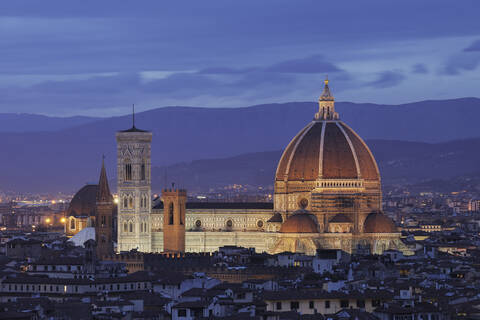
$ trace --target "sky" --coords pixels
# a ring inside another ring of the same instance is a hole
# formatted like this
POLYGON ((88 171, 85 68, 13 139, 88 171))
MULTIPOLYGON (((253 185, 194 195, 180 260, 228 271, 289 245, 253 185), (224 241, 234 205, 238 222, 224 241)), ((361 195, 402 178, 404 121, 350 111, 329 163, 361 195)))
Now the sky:
POLYGON ((133 102, 140 111, 166 106, 239 107, 274 102, 315 101, 321 93, 324 78, 328 75, 333 93, 338 101, 366 102, 386 104, 398 104, 422 100, 480 96, 480 1, 411 0, 395 1, 375 0, 349 1, 265 0, 171 1, 91 0, 77 1, 55 0, 37 1, 0 1, 0 113, 31 113, 58 116, 115 116, 129 113, 133 102))

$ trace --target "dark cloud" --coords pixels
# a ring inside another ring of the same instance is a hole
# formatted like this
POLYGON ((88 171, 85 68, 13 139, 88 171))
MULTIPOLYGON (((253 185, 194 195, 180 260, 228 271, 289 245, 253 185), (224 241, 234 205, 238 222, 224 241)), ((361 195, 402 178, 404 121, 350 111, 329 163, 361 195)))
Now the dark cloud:
POLYGON ((252 67, 240 69, 241 68, 237 69, 228 67, 209 67, 211 68, 206 68, 199 71, 198 73, 201 74, 239 74, 253 72, 258 70, 261 68, 256 67, 252 67))
POLYGON ((440 71, 440 74, 453 75, 458 75, 465 71, 471 71, 476 69, 480 64, 480 40, 476 40, 467 47, 460 52, 448 58, 444 66, 440 71))
POLYGON ((429 71, 425 64, 419 63, 412 66, 412 72, 418 74, 427 74, 429 71))
POLYGON ((473 52, 464 53, 458 54, 454 56, 449 58, 444 67, 441 73, 449 75, 458 75, 465 71, 471 71, 476 69, 480 64, 480 54, 473 52))
MULTIPOLYGON (((364 3, 351 3, 347 6, 341 2, 331 1, 324 3, 312 0, 303 1, 302 5, 286 0, 267 0, 263 1, 247 0, 239 2, 219 0, 167 2, 144 0, 141 4, 128 1, 120 3, 113 0, 72 2, 61 0, 41 1, 16 0, 0 2, 0 16, 2 20, 0 72, 30 74, 38 73, 121 72, 137 72, 143 70, 198 70, 200 66, 216 64, 232 66, 236 63, 253 65, 305 55, 305 47, 316 46, 316 50, 330 56, 336 55, 335 50, 350 51, 353 45, 366 48, 394 40, 426 39, 450 36, 475 34, 480 28, 480 20, 473 8, 480 9, 479 0, 466 0, 459 5, 443 0, 425 0, 421 2, 409 0, 387 5, 384 1, 374 0, 364 3), (252 62, 252 57, 259 57, 264 61, 252 62), (328 12, 319 19, 319 12, 328 12)), ((288 72, 293 67, 301 70, 301 64, 309 61, 292 61, 294 66, 288 64, 277 66, 288 72)), ((332 66, 317 66, 320 72, 332 66)))
POLYGON ((237 97, 256 97, 260 98, 269 97, 275 94, 284 95, 294 88, 296 80, 294 76, 261 71, 254 71, 226 78, 218 79, 215 75, 183 72, 173 74, 161 79, 145 81, 137 74, 128 73, 109 76, 94 77, 82 80, 48 81, 28 87, 16 87, 0 88, 0 107, 11 112, 26 112, 43 113, 48 109, 50 113, 63 115, 71 114, 73 110, 103 110, 129 104, 135 102, 140 104, 153 103, 155 107, 162 105, 162 101, 176 99, 188 99, 204 97, 211 97, 220 99, 237 97), (9 108, 14 105, 14 110, 9 108))
MULTIPOLYGON (((311 94, 310 88, 322 84, 318 77, 329 74, 343 80, 344 88, 354 88, 351 71, 343 68, 348 65, 354 70, 365 70, 361 64, 376 58, 387 60, 397 68, 405 70, 412 68, 408 61, 404 64, 382 48, 407 42, 425 46, 432 40, 479 36, 480 20, 477 16, 480 5, 479 0, 466 0, 460 4, 447 0, 407 0, 396 3, 375 0, 345 4, 337 1, 304 0, 301 5, 290 0, 238 1, 223 0, 201 1, 190 0, 169 2, 153 0, 145 0, 140 2, 109 0, 100 1, 90 0, 74 3, 61 0, 17 0, 0 2, 0 78, 1 84, 0 107, 29 112, 53 113, 68 110, 99 109, 119 104, 130 104, 132 100, 153 103, 165 98, 178 104, 193 103, 185 99, 210 95, 225 100, 235 96, 239 105, 247 103, 244 97, 284 97, 296 87, 296 91, 311 94), (138 75, 145 71, 172 71, 172 76, 144 83, 138 75), (59 76, 86 74, 116 73, 117 76, 92 78, 85 80, 59 80, 59 76), (18 88, 7 82, 12 75, 25 77, 25 83, 16 82, 18 88), (28 87, 30 83, 38 83, 37 77, 46 78, 58 80, 28 87)), ((449 60, 445 73, 455 74, 476 68, 478 61, 473 58, 462 58, 461 62, 449 60)), ((401 82, 403 76, 399 73, 385 73, 369 85, 381 88, 401 82)), ((430 61, 426 50, 418 50, 417 61, 430 61)), ((473 55, 478 49, 478 40, 463 51, 473 55)), ((248 103, 257 103, 251 98, 248 103)), ((413 49, 408 54, 416 54, 413 49)), ((422 69, 414 69, 415 74, 422 69)), ((442 48, 450 45, 446 42, 442 48)))
POLYGON ((261 67, 232 68, 228 67, 213 67, 202 69, 197 73, 204 74, 243 74, 255 72, 291 73, 304 74, 313 74, 320 73, 324 74, 333 73, 339 73, 344 71, 331 62, 327 61, 322 55, 313 55, 308 57, 296 59, 291 59, 278 62, 277 63, 261 67))
POLYGON ((474 41, 471 45, 464 49, 465 52, 480 51, 480 40, 476 40, 478 41, 474 41))
POLYGON ((393 87, 399 85, 405 78, 405 77, 401 72, 397 71, 384 71, 378 75, 377 79, 369 83, 368 84, 368 85, 379 89, 393 87))
POLYGON ((299 59, 294 59, 281 62, 274 64, 264 69, 269 72, 292 73, 333 73, 343 71, 331 62, 326 61, 324 57, 320 55, 316 55, 305 58, 299 59))

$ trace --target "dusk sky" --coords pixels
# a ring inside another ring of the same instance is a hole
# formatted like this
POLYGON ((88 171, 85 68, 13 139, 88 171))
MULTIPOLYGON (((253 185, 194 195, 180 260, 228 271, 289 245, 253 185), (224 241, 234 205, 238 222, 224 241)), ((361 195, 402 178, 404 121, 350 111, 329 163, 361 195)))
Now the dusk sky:
POLYGON ((114 116, 128 113, 133 102, 142 111, 158 107, 176 105, 206 107, 240 107, 262 103, 316 100, 321 92, 322 81, 328 73, 334 95, 340 101, 365 102, 396 104, 421 100, 479 96, 480 70, 480 0, 450 1, 437 0, 371 1, 258 1, 112 1, 31 1, 15 0, 0 3, 0 112, 34 113, 61 116, 79 115, 100 116, 114 116))

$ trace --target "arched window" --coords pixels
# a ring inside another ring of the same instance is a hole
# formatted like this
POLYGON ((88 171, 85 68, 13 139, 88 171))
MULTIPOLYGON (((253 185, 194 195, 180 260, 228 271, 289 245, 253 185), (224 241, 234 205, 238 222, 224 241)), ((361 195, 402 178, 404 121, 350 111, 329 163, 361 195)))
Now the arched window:
POLYGON ((174 221, 174 207, 173 203, 170 203, 169 208, 169 224, 172 225, 173 225, 174 221))
POLYGON ((131 221, 129 224, 129 232, 133 232, 133 225, 131 221))
POLYGON ((123 200, 123 207, 126 208, 128 207, 128 200, 126 196, 125 196, 123 200))
POLYGON ((146 180, 146 169, 145 160, 141 165, 141 179, 142 181, 146 180))
POLYGON ((182 210, 182 206, 180 206, 179 209, 179 221, 180 225, 183 225, 182 214, 183 214, 182 210))
POLYGON ((133 197, 132 198, 130 195, 129 200, 128 206, 130 209, 133 208, 133 197))
POLYGON ((70 222, 70 229, 73 230, 75 229, 75 219, 72 218, 70 222))
POLYGON ((128 225, 126 221, 124 224, 124 226, 123 231, 126 232, 128 232, 128 225))
POLYGON ((125 170, 124 175, 125 181, 131 181, 132 179, 132 164, 128 162, 126 162, 125 165, 125 170))

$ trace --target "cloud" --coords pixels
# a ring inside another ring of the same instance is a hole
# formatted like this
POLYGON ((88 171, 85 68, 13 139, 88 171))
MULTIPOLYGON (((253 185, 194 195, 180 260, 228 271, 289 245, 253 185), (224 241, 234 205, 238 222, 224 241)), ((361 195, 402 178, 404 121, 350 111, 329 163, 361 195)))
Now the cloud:
POLYGON ((224 67, 211 67, 209 68, 202 69, 197 73, 202 74, 240 74, 252 72, 259 70, 260 68, 256 67, 240 68, 234 69, 236 68, 224 67))
POLYGON ((326 61, 324 57, 320 55, 314 55, 309 57, 298 59, 294 59, 288 60, 274 64, 266 68, 265 71, 269 72, 290 73, 333 73, 343 71, 331 62, 326 61))
POLYGON ((0 108, 15 105, 15 111, 30 111, 33 106, 44 113, 55 114, 75 114, 78 109, 89 110, 98 114, 98 110, 107 110, 117 108, 121 105, 128 105, 132 103, 157 106, 165 105, 166 103, 200 105, 204 102, 217 101, 213 105, 223 104, 223 101, 228 100, 227 105, 277 101, 289 101, 292 93, 302 97, 307 97, 320 92, 321 80, 325 73, 333 73, 337 83, 348 83, 351 78, 349 74, 318 55, 303 58, 292 59, 264 66, 249 66, 237 68, 225 66, 203 68, 198 71, 162 73, 162 78, 144 77, 144 72, 120 72, 83 78, 74 77, 73 79, 63 78, 41 82, 28 86, 19 86, 0 87, 0 108))
POLYGON ((155 107, 165 105, 165 100, 177 104, 192 100, 191 104, 197 106, 204 102, 206 97, 220 101, 228 98, 232 101, 242 101, 237 104, 244 104, 244 99, 265 98, 270 98, 274 95, 283 96, 292 91, 297 80, 294 75, 272 73, 259 70, 219 77, 214 74, 210 74, 178 72, 157 80, 143 81, 139 73, 118 73, 114 75, 93 77, 86 79, 48 81, 29 86, 16 86, 0 87, 0 107, 3 111, 12 112, 31 112, 36 113, 64 115, 79 114, 78 110, 89 110, 97 114, 104 115, 108 110, 117 108, 135 103, 141 105, 149 104, 155 107))
POLYGON ((371 86, 379 89, 393 87, 399 85, 405 78, 405 77, 401 72, 397 71, 384 71, 379 74, 376 80, 372 81, 373 82, 368 83, 368 86, 371 86))
POLYGON ((248 67, 242 68, 220 67, 213 67, 202 69, 197 73, 204 74, 243 74, 255 72, 287 73, 308 74, 316 74, 339 73, 344 71, 331 62, 327 61, 322 55, 313 55, 303 58, 286 60, 262 67, 248 67))
POLYGON ((451 75, 458 75, 465 71, 471 71, 476 69, 480 64, 480 54, 473 52, 469 52, 467 53, 461 53, 453 56, 448 59, 444 67, 441 71, 442 74, 451 75))
POLYGON ((427 74, 429 71, 425 64, 419 63, 412 66, 412 72, 418 74, 427 74))
POLYGON ((480 51, 480 40, 477 40, 475 41, 462 51, 466 52, 479 51, 480 51))
POLYGON ((462 72, 475 70, 480 64, 480 39, 472 42, 469 46, 465 48, 460 52, 449 57, 440 71, 441 74, 452 75, 458 75, 462 73, 462 72))

